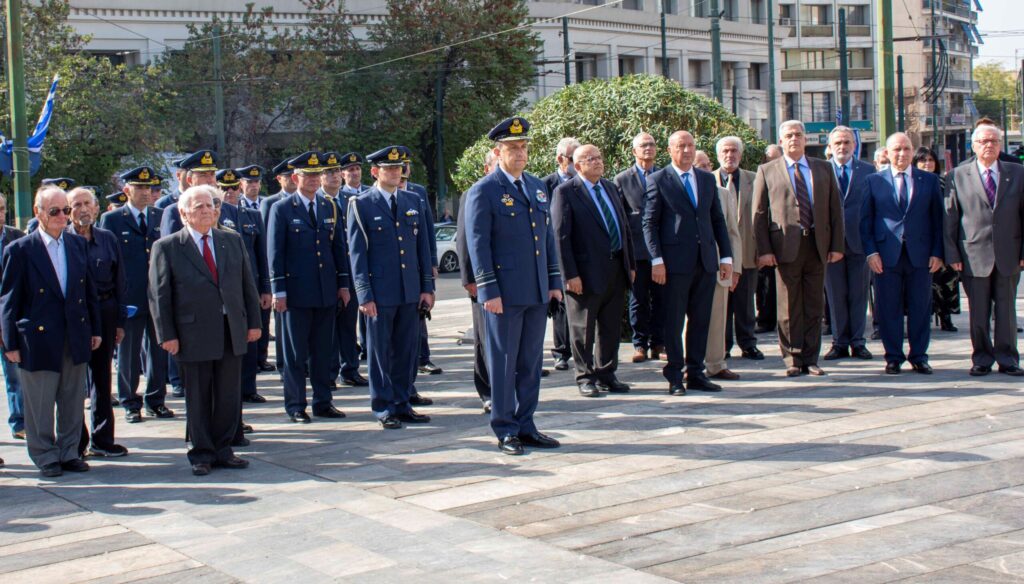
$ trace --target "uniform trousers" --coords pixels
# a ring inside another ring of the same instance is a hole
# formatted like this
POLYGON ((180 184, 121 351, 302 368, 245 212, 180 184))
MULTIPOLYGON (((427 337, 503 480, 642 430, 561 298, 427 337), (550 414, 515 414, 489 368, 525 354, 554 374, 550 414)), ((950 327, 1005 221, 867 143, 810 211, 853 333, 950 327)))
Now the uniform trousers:
POLYGON ((306 388, 307 370, 313 394, 312 407, 314 412, 331 406, 333 383, 330 374, 330 363, 334 339, 335 305, 324 307, 290 307, 283 313, 276 313, 282 320, 282 342, 284 354, 283 373, 285 408, 289 415, 305 410, 307 405, 306 388))
POLYGON ((802 367, 817 364, 821 345, 821 328, 824 309, 824 266, 818 254, 813 230, 809 230, 809 234, 801 237, 798 253, 794 261, 780 264, 776 267, 776 272, 778 307, 777 311, 779 342, 784 361, 788 367, 802 367))
POLYGON ((271 309, 261 309, 261 327, 262 333, 258 343, 258 364, 264 364, 268 362, 269 355, 270 325, 271 309))
POLYGON ((492 391, 492 406, 490 423, 493 431, 498 438, 536 433, 533 416, 538 404, 547 310, 547 304, 530 304, 532 305, 504 306, 501 315, 484 311, 486 338, 487 367, 492 391))
POLYGON ((118 394, 120 405, 126 410, 140 410, 144 401, 147 407, 154 408, 164 404, 166 395, 167 355, 157 340, 154 324, 148 312, 142 312, 127 320, 125 324, 125 335, 117 352, 118 376, 118 394), (142 368, 142 352, 144 347, 145 349, 147 383, 144 398, 140 398, 137 392, 142 368))
POLYGON ((87 363, 74 364, 67 344, 65 342, 60 372, 19 370, 24 402, 25 426, 28 455, 35 465, 41 468, 49 464, 67 462, 78 458, 78 450, 84 418, 84 402, 86 391, 87 363))
POLYGON ((371 410, 378 419, 409 412, 411 408, 408 402, 413 390, 413 381, 419 344, 419 315, 417 302, 392 306, 377 306, 377 317, 367 318, 367 339, 368 369, 371 404, 371 410))
POLYGON ((337 350, 332 353, 331 370, 331 377, 333 381, 340 374, 342 378, 350 378, 359 373, 359 349, 357 341, 357 324, 359 313, 358 303, 353 292, 350 302, 343 308, 339 306, 336 311, 335 322, 335 340, 337 350))
POLYGON ((108 450, 115 444, 114 435, 115 425, 112 402, 112 361, 115 345, 117 322, 119 307, 115 299, 110 299, 100 303, 101 329, 101 345, 92 351, 88 367, 87 389, 90 402, 91 436, 88 425, 83 421, 79 451, 83 454, 90 445, 102 450, 108 450))

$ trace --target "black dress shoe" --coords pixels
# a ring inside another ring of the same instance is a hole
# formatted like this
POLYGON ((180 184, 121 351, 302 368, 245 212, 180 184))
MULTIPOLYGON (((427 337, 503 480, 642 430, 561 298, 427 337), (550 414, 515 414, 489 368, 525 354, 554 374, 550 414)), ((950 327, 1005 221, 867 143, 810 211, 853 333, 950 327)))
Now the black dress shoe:
POLYGON ((786 368, 786 377, 796 377, 801 375, 805 373, 803 368, 794 366, 786 368))
POLYGON ((311 423, 311 419, 305 411, 299 411, 289 415, 290 420, 295 423, 311 423))
POLYGON ((183 387, 179 386, 174 386, 172 389, 172 397, 179 398, 183 398, 185 393, 183 387))
POLYGON ((382 418, 378 418, 378 421, 383 429, 401 429, 403 426, 402 422, 395 416, 390 414, 382 418))
POLYGON ((146 410, 149 415, 157 418, 164 419, 174 418, 175 416, 174 412, 166 407, 166 406, 162 404, 154 407, 147 407, 146 410))
POLYGON ((901 371, 901 365, 896 362, 888 362, 885 367, 885 373, 892 375, 899 374, 901 371))
POLYGON ((431 362, 427 361, 419 366, 418 370, 421 374, 430 375, 435 375, 443 373, 442 369, 431 362))
POLYGON ((343 412, 337 409, 332 405, 330 405, 325 407, 313 410, 313 415, 317 417, 328 418, 333 418, 338 419, 347 417, 343 412))
POLYGON ((579 385, 579 394, 584 397, 592 398, 600 396, 600 392, 595 383, 591 382, 587 382, 579 385))
POLYGON ((1012 366, 1005 366, 1007 367, 1000 366, 998 370, 1001 373, 1006 374, 1012 376, 1024 376, 1024 370, 1018 366, 1012 366))
POLYGON ((240 438, 231 442, 231 447, 246 447, 250 445, 251 441, 243 436, 240 438))
POLYGON ((988 375, 991 371, 991 366, 984 366, 976 365, 971 367, 969 375, 974 376, 983 376, 988 375))
POLYGON ((873 340, 879 340, 881 339, 880 332, 876 329, 871 333, 871 337, 869 337, 873 340))
POLYGON ((419 414, 413 410, 409 410, 408 412, 400 413, 395 416, 398 420, 405 423, 418 424, 429 423, 431 419, 430 416, 419 414))
POLYGON ((825 354, 824 359, 827 360, 838 360, 838 359, 850 357, 850 353, 849 348, 845 347, 839 348, 841 347, 832 346, 829 351, 825 354))
POLYGON ((347 377, 343 377, 341 381, 343 385, 354 387, 361 387, 369 385, 368 380, 362 376, 358 373, 356 373, 351 376, 347 377))
POLYGON ((243 396, 242 401, 246 403, 251 403, 255 404, 266 403, 267 399, 257 393, 246 396, 243 396))
POLYGON ((58 477, 62 475, 63 471, 60 463, 52 463, 44 465, 40 469, 40 475, 49 478, 58 477))
POLYGON ((822 335, 825 336, 832 336, 832 331, 831 326, 827 325, 823 327, 822 331, 822 335))
POLYGON ((550 375, 550 371, 548 369, 544 368, 541 372, 541 377, 547 377, 550 375))
POLYGON ((499 443, 498 447, 501 452, 508 455, 524 455, 524 449, 519 437, 509 435, 499 439, 499 443))
POLYGON ((685 396, 687 393, 682 383, 671 383, 669 388, 668 393, 673 396, 685 396))
POLYGON ((492 406, 491 405, 491 400, 489 399, 485 399, 487 400, 482 400, 482 405, 483 413, 487 414, 491 413, 492 406))
POLYGON ((249 461, 235 456, 223 460, 219 460, 213 463, 213 466, 221 468, 236 469, 243 469, 249 467, 249 461))
POLYGON ((205 476, 210 474, 211 470, 211 465, 204 463, 199 463, 191 465, 192 474, 196 476, 205 476))
POLYGON ((916 372, 920 374, 932 374, 933 370, 931 366, 926 362, 920 362, 918 363, 912 363, 912 369, 916 372))
POLYGON ((853 347, 851 351, 853 357, 864 360, 869 360, 873 359, 873 354, 864 346, 859 346, 857 347, 853 347))
POLYGON ((360 361, 367 361, 367 353, 365 352, 361 352, 359 356, 360 361))
POLYGON ((951 315, 947 314, 943 314, 938 316, 940 327, 941 330, 947 332, 958 332, 958 328, 952 323, 951 315))
POLYGON ((136 409, 132 409, 125 412, 125 418, 128 423, 140 423, 142 420, 140 410, 136 409))
POLYGON ((627 393, 631 390, 629 385, 617 379, 613 378, 606 381, 600 381, 596 382, 596 385, 599 390, 606 391, 612 393, 627 393))
POLYGON ((409 404, 415 406, 428 406, 434 403, 432 399, 425 397, 417 393, 415 393, 410 396, 409 400, 409 404))
POLYGON ((276 367, 273 365, 266 362, 258 364, 258 372, 271 372, 276 371, 276 367))
POLYGON ((826 372, 820 367, 816 365, 807 365, 802 368, 803 373, 816 376, 825 376, 826 372))
POLYGON ((77 458, 60 463, 60 466, 63 471, 74 472, 86 472, 90 470, 89 465, 80 458, 77 458))
POLYGON ((705 374, 689 374, 686 379, 686 388, 689 390, 695 390, 709 392, 721 392, 721 386, 710 381, 710 380, 705 374))
POLYGON ((741 354, 743 358, 754 360, 763 360, 765 357, 762 351, 761 351, 756 347, 754 347, 749 349, 743 350, 741 354))
POLYGON ((253 433, 254 431, 253 427, 250 425, 246 423, 242 422, 240 424, 242 432, 245 434, 253 433))
POLYGON ((562 371, 568 370, 569 367, 567 359, 564 357, 559 357, 555 359, 554 368, 555 370, 562 371))
POLYGON ((520 443, 524 446, 549 449, 558 448, 560 445, 559 441, 544 434, 536 431, 532 434, 521 434, 518 436, 520 443))

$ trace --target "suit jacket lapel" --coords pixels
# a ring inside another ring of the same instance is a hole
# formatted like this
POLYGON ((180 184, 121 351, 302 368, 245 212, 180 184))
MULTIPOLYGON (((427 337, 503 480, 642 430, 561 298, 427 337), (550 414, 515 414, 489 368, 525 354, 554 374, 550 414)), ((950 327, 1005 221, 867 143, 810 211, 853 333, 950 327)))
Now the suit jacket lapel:
MULTIPOLYGON (((976 161, 966 165, 967 184, 976 186, 970 190, 975 196, 979 197, 982 201, 983 206, 992 209, 988 201, 987 194, 985 189, 984 178, 978 170, 976 161)), ((998 202, 998 184, 997 186, 997 204, 998 202)))
POLYGON ((32 252, 36 257, 36 262, 44 279, 51 289, 54 292, 63 298, 64 296, 60 286, 55 267, 54 267, 41 234, 38 229, 33 233, 34 241, 32 248, 32 252))
MULTIPOLYGON (((575 177, 572 181, 573 191, 583 204, 591 213, 598 225, 607 233, 607 227, 600 211, 591 197, 586 186, 581 178, 575 177)), ((602 189, 604 188, 602 184, 602 189)))
POLYGON ((213 277, 204 260, 198 248, 192 239, 191 233, 187 227, 178 230, 178 243, 183 249, 184 254, 193 264, 200 273, 213 284, 213 277))

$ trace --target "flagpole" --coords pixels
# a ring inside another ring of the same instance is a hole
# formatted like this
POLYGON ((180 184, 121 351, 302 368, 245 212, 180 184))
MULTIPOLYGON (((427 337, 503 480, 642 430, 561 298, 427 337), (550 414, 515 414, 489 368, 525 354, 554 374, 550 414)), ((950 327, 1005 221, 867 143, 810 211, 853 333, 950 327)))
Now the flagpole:
POLYGON ((32 214, 32 208, 27 141, 27 125, 25 115, 25 101, 23 35, 21 19, 21 0, 6 0, 7 44, 6 42, 8 88, 10 99, 10 110, 12 123, 11 138, 13 144, 12 159, 12 173, 14 189, 14 210, 18 225, 23 228, 32 214))

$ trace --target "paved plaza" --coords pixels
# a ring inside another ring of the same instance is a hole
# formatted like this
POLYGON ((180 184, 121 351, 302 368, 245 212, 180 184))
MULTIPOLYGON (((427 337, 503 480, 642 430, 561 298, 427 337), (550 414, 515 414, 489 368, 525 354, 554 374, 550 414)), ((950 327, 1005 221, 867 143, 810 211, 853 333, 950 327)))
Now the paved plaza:
POLYGON ((825 362, 829 377, 786 379, 773 335, 760 336, 768 359, 759 363, 733 357, 730 366, 744 377, 721 393, 669 397, 657 363, 622 364, 619 377, 633 385, 632 393, 586 400, 578 395, 570 372, 555 372, 543 381, 538 427, 563 441, 563 448, 515 457, 500 455, 472 385, 471 347, 456 342, 470 324, 467 300, 440 301, 430 325, 434 355, 445 374, 420 379, 419 390, 437 403, 419 411, 432 415, 433 424, 384 432, 370 416, 366 392, 343 388, 334 395, 348 419, 296 425, 286 421, 277 375, 260 375, 267 404, 246 407, 245 420, 256 427, 252 446, 238 451, 253 464, 247 471, 216 470, 208 477, 192 477, 184 453, 183 401, 169 400, 180 417, 128 425, 118 415, 118 440, 132 451, 127 459, 91 460, 92 472, 44 481, 29 462, 22 442, 0 437, 0 454, 8 463, 0 472, 0 582, 53 582, 393 582, 728 582, 745 583, 806 582, 1024 582, 1024 383, 995 373, 981 381, 967 376, 970 350, 966 314, 955 317, 960 333, 933 332, 931 359, 936 375, 883 376, 880 342, 869 343, 876 360, 825 362))

